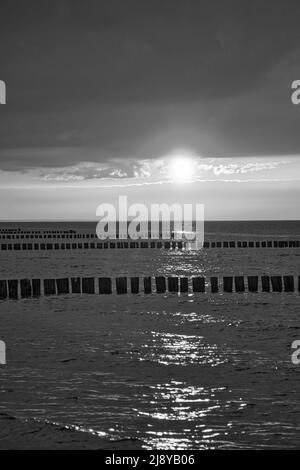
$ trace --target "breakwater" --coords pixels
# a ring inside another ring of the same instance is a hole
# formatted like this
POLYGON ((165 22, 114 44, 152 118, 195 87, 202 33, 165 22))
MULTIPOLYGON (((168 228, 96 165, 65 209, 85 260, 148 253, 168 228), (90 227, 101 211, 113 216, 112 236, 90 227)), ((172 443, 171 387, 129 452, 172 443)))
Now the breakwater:
POLYGON ((17 299, 52 295, 71 294, 140 294, 161 294, 216 293, 221 292, 225 293, 242 292, 254 293, 263 292, 300 292, 300 276, 288 275, 255 275, 239 276, 212 276, 208 278, 201 276, 182 277, 176 276, 146 276, 142 277, 136 276, 131 277, 123 276, 114 278, 108 277, 81 277, 41 279, 16 279, 0 280, 0 299, 17 299))

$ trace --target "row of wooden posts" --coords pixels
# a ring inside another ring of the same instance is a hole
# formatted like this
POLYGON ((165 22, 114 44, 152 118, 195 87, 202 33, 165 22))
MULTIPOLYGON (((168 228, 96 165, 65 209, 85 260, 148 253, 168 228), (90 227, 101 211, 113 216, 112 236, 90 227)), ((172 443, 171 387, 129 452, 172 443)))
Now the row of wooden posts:
POLYGON ((300 240, 269 240, 267 241, 220 241, 204 242, 203 247, 206 248, 289 248, 293 248, 300 247, 300 240))
POLYGON ((0 280, 0 299, 13 299, 35 297, 43 295, 70 294, 110 294, 114 293, 121 294, 137 294, 141 293, 145 294, 158 293, 156 294, 173 293, 187 293, 191 292, 196 293, 217 293, 221 291, 226 293, 239 292, 291 292, 300 291, 300 276, 297 276, 297 288, 293 275, 262 275, 261 277, 254 275, 249 276, 225 276, 221 279, 214 276, 208 278, 197 276, 189 278, 173 276, 169 277, 162 276, 150 277, 118 277, 114 279, 107 277, 78 277, 51 279, 24 279, 18 280, 14 279, 4 280, 0 280))
POLYGON ((23 250, 63 250, 86 249, 106 249, 141 248, 164 248, 169 249, 174 248, 182 249, 185 244, 181 241, 176 242, 168 241, 161 241, 143 242, 132 241, 128 242, 104 242, 64 243, 22 243, 4 244, 0 244, 1 251, 14 250, 18 251, 23 250))
MULTIPOLYGON (((43 247, 46 243, 36 242, 41 239, 69 239, 74 248, 83 248, 83 243, 76 246, 72 240, 85 239, 94 239, 96 244, 98 242, 98 248, 102 248, 99 244, 100 241, 95 233, 82 233, 62 232, 56 231, 52 233, 47 232, 40 234, 21 234, 4 234, 0 235, 0 239, 4 240, 8 242, 1 245, 1 249, 6 250, 5 245, 8 249, 48 249, 43 247), (13 248, 10 248, 10 240, 19 240, 22 239, 32 239, 32 242, 27 244, 22 242, 20 243, 13 242, 13 248), (38 245, 42 246, 39 248, 38 245)), ((261 240, 257 241, 251 240, 245 240, 241 241, 204 241, 203 248, 296 248, 300 247, 300 240, 261 240)), ((130 247, 136 247, 129 244, 138 243, 137 247, 143 244, 153 248, 158 244, 158 248, 162 247, 162 243, 178 243, 183 246, 187 243, 185 239, 177 240, 173 238, 165 239, 162 235, 154 239, 150 239, 144 238, 134 241, 135 240, 117 238, 116 240, 109 239, 105 241, 109 248, 119 248, 130 247)), ((65 249, 66 243, 56 244, 52 241, 55 246, 54 249, 65 249)), ((46 244, 51 250, 51 241, 46 244)), ((85 248, 89 248, 86 242, 85 248)), ((96 247, 92 245, 91 248, 96 247)))
POLYGON ((32 239, 32 240, 43 239, 95 239, 99 237, 94 233, 88 234, 90 233, 75 234, 77 233, 55 233, 27 234, 22 232, 15 234, 4 234, 0 235, 0 239, 5 240, 9 240, 32 239))
MULTIPOLYGON (((89 242, 77 243, 73 242, 67 243, 4 243, 0 244, 1 251, 12 250, 20 251, 21 250, 61 250, 84 249, 96 249, 135 248, 163 248, 168 249, 172 248, 183 249, 186 245, 186 241, 123 241, 89 242)), ((203 248, 208 248, 293 248, 300 247, 300 241, 263 241, 253 242, 255 241, 243 242, 239 241, 237 242, 204 242, 203 248)))
POLYGON ((45 229, 39 230, 29 230, 13 229, 2 229, 4 228, 0 229, 0 234, 28 234, 32 235, 41 234, 58 234, 77 233, 76 231, 71 229, 67 230, 43 230, 45 229))

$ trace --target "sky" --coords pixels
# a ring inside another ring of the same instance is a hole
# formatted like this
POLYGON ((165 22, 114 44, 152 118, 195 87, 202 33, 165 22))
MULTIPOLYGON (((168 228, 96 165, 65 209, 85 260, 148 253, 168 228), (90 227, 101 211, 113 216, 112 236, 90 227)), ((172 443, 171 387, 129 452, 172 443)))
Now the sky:
POLYGON ((291 102, 291 83, 300 78, 300 31, 298 23, 300 4, 298 0, 251 0, 183 0, 32 0, 28 1, 2 0, 0 22, 0 79, 6 81, 7 103, 0 106, 0 220, 94 220, 98 204, 105 202, 117 203, 119 195, 127 195, 131 203, 204 203, 206 220, 298 219, 300 168, 300 107, 291 102), (184 161, 191 170, 184 180, 174 176, 174 161, 184 161))

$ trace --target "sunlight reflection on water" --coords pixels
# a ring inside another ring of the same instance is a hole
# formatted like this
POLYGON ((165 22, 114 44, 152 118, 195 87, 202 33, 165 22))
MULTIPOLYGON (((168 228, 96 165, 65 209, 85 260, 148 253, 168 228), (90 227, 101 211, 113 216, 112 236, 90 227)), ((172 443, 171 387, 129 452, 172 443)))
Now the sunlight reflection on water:
POLYGON ((223 416, 229 407, 232 411, 239 411, 247 404, 241 399, 237 401, 228 399, 224 403, 223 393, 230 395, 231 391, 226 389, 226 387, 198 387, 189 385, 183 382, 171 381, 170 383, 160 384, 151 387, 153 394, 152 409, 157 407, 160 411, 145 411, 136 409, 138 415, 147 417, 151 420, 160 424, 153 424, 152 428, 158 428, 157 430, 153 429, 146 431, 147 436, 145 448, 170 449, 178 449, 191 448, 195 444, 201 448, 214 447, 214 438, 223 436, 224 440, 228 434, 228 430, 231 426, 230 422, 212 427, 207 426, 206 422, 210 415, 214 415, 214 417, 223 416), (169 431, 168 421, 176 423, 174 427, 175 431, 169 431), (185 439, 181 438, 183 433, 186 435, 185 439))
POLYGON ((224 352, 215 344, 207 344, 202 336, 175 334, 151 331, 152 341, 150 344, 144 344, 142 348, 142 352, 139 359, 141 361, 152 361, 167 365, 176 365, 203 364, 208 364, 213 367, 223 364, 228 361, 228 352, 224 351, 224 352))

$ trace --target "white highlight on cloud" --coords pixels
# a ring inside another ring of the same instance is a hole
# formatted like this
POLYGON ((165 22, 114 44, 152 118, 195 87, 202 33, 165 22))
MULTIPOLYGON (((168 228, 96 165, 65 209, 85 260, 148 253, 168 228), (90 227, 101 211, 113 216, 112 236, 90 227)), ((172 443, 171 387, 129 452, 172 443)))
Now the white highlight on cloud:
MULTIPOLYGON (((172 154, 158 158, 139 159, 135 158, 125 159, 113 159, 103 162, 83 162, 76 165, 60 167, 28 169, 23 169, 19 171, 0 171, 0 186, 5 187, 58 187, 70 187, 110 188, 170 184, 178 184, 179 182, 170 171, 170 162, 174 161, 176 155, 172 154)), ((190 177, 185 178, 183 184, 186 185, 196 183, 235 183, 295 181, 300 181, 300 156, 247 157, 233 158, 202 158, 198 156, 187 154, 187 158, 192 162, 193 171, 190 177)), ((180 157, 184 159, 184 153, 180 157)))
MULTIPOLYGON (((38 170, 35 173, 38 178, 43 181, 69 182, 76 181, 118 179, 143 180, 160 180, 165 181, 174 180, 174 175, 170 170, 170 158, 166 157, 162 157, 157 159, 117 159, 101 164, 93 162, 84 162, 75 166, 38 170)), ((270 160, 261 157, 258 161, 253 157, 239 159, 219 158, 198 158, 188 159, 186 163, 193 162, 193 181, 197 178, 201 178, 201 180, 208 180, 217 177, 216 181, 221 180, 223 176, 230 177, 238 176, 242 178, 245 175, 261 172, 264 177, 268 177, 282 166, 288 166, 291 162, 291 160, 274 159, 270 160)), ((184 161, 183 157, 180 161, 184 161)))
POLYGON ((224 175, 243 174, 252 173, 261 171, 278 169, 277 168, 281 165, 289 163, 290 162, 285 160, 283 161, 259 162, 249 162, 227 163, 227 164, 216 162, 214 159, 214 162, 210 164, 199 164, 198 167, 199 171, 203 172, 207 172, 212 171, 215 175, 219 175, 226 174, 224 175))

